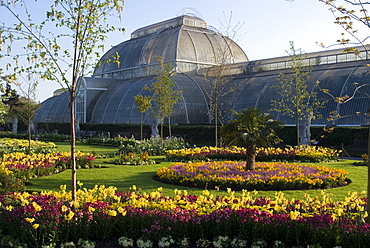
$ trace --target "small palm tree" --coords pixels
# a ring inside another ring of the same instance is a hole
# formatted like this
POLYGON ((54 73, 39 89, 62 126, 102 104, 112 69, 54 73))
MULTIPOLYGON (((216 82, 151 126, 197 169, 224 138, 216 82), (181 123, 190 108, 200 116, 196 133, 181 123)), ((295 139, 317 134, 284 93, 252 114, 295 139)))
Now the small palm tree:
POLYGON ((273 120, 270 114, 264 113, 258 108, 254 107, 251 107, 247 109, 242 109, 239 113, 233 110, 232 110, 237 119, 231 121, 222 127, 222 135, 228 144, 239 144, 241 141, 246 149, 246 170, 255 170, 256 151, 256 147, 264 147, 273 145, 278 143, 282 140, 277 135, 275 131, 282 127, 283 123, 278 121, 273 120))

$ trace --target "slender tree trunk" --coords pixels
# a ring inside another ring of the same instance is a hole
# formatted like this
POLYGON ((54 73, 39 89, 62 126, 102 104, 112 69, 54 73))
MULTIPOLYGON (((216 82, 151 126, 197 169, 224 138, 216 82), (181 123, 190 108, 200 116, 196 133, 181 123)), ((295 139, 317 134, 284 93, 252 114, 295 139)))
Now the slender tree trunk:
POLYGON ((215 146, 218 147, 218 110, 217 101, 215 104, 215 111, 214 115, 215 123, 215 146))
MULTIPOLYGON (((370 121, 369 123, 368 146, 368 156, 367 165, 368 163, 367 169, 368 173, 367 171, 367 204, 366 210, 368 214, 367 218, 366 219, 366 223, 369 223, 370 225, 370 168, 369 170, 370 166, 370 121)), ((370 112, 370 109, 369 110, 370 112)))
MULTIPOLYGON (((80 73, 78 69, 79 67, 79 63, 81 63, 80 59, 78 55, 79 45, 79 38, 81 30, 82 12, 78 12, 77 20, 76 37, 75 35, 74 47, 73 64, 72 71, 73 75, 72 76, 72 83, 69 89, 71 100, 70 98, 71 110, 70 116, 71 122, 71 153, 71 171, 72 175, 71 176, 72 198, 73 204, 77 204, 77 170, 76 165, 75 144, 76 140, 75 131, 75 108, 76 88, 78 80, 79 74, 80 73)), ((78 6, 82 6, 82 0, 79 0, 78 6)))
POLYGON ((12 133, 16 133, 14 134, 18 133, 18 117, 16 116, 14 116, 12 124, 12 133))
POLYGON ((142 115, 144 114, 140 113, 140 140, 143 140, 143 130, 142 119, 142 115))
POLYGON ((71 106, 71 115, 70 117, 71 121, 70 125, 71 133, 71 169, 72 173, 71 177, 72 195, 72 200, 75 204, 76 203, 77 197, 76 198, 77 184, 77 177, 76 166, 75 147, 75 120, 75 90, 73 87, 71 90, 71 98, 70 102, 71 106))
POLYGON ((256 162, 256 147, 255 145, 251 145, 246 147, 246 165, 245 169, 248 170, 255 170, 256 162))
POLYGON ((28 123, 27 129, 28 131, 28 154, 30 154, 31 150, 31 137, 32 139, 31 134, 31 121, 29 118, 28 123))
POLYGON ((168 117, 169 133, 169 137, 172 137, 171 126, 171 124, 170 117, 168 117))
POLYGON ((163 143, 164 135, 164 129, 163 124, 164 120, 163 119, 159 122, 161 122, 161 129, 160 136, 162 140, 163 143))
POLYGON ((300 118, 296 117, 296 133, 297 137, 296 142, 297 140, 297 146, 299 146, 300 142, 300 138, 299 123, 299 119, 300 118))

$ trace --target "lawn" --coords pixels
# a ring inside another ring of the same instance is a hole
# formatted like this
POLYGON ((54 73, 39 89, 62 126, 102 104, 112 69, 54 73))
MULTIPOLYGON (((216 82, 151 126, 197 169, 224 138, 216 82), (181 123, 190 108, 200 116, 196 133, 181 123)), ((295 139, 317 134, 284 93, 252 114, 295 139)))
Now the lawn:
MULTIPOLYGON (((108 186, 114 186, 121 190, 129 190, 132 185, 136 185, 136 187, 142 191, 149 192, 153 191, 162 186, 164 194, 172 196, 175 189, 182 190, 186 190, 191 194, 200 195, 204 189, 184 187, 166 184, 157 181, 153 179, 155 172, 162 167, 173 164, 164 160, 164 157, 154 157, 158 164, 152 165, 145 165, 135 166, 110 164, 109 162, 112 158, 97 159, 94 163, 100 164, 103 168, 95 169, 80 169, 77 173, 77 179, 84 185, 81 187, 91 188, 96 184, 108 186)), ((341 160, 338 162, 324 163, 319 165, 324 165, 330 168, 338 168, 343 169, 349 172, 348 177, 353 182, 344 187, 340 188, 327 189, 325 192, 333 193, 333 199, 344 199, 349 192, 355 191, 360 192, 367 189, 367 167, 353 165, 351 160, 341 160)), ((60 185, 66 185, 69 190, 70 186, 71 171, 67 170, 60 173, 44 177, 30 179, 27 190, 31 192, 36 191, 53 191, 58 190, 60 185)), ((118 149, 114 147, 94 146, 83 144, 77 144, 76 150, 89 153, 94 152, 105 155, 113 155, 118 149)), ((285 197, 289 198, 303 199, 305 192, 311 196, 316 196, 321 195, 321 190, 307 190, 305 191, 298 190, 284 191, 285 197)), ((69 151, 69 143, 56 143, 59 151, 69 151)), ((273 197, 276 191, 260 191, 257 195, 273 197)), ((213 189, 209 189, 213 195, 225 195, 228 193, 221 191, 217 191, 213 189)), ((236 191, 236 195, 240 194, 236 191)))

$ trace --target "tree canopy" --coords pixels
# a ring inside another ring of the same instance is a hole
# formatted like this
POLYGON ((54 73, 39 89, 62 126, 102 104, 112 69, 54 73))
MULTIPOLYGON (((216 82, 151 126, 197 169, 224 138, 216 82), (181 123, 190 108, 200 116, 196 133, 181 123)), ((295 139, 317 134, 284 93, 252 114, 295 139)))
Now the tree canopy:
POLYGON ((223 125, 221 133, 227 143, 232 144, 236 144, 241 143, 245 146, 247 155, 246 160, 246 170, 254 170, 255 166, 256 152, 256 147, 264 147, 276 144, 281 141, 275 131, 282 127, 283 123, 273 119, 271 115, 267 113, 263 113, 261 109, 255 107, 251 107, 247 109, 243 109, 239 112, 232 110, 233 113, 236 117, 236 119, 230 121, 230 123, 223 125))
POLYGON ((288 52, 290 60, 288 61, 290 70, 289 72, 280 73, 278 79, 279 84, 273 86, 277 93, 280 97, 276 100, 272 100, 272 110, 275 111, 280 112, 295 119, 297 130, 297 145, 301 144, 304 135, 300 127, 302 121, 305 121, 309 128, 312 119, 321 117, 318 112, 318 109, 324 107, 325 102, 318 100, 316 92, 309 90, 307 82, 310 78, 311 68, 306 65, 304 60, 305 56, 301 49, 295 49, 294 42, 290 41, 290 51, 288 52))
MULTIPOLYGON (((25 72, 37 74, 43 79, 58 82, 69 94, 70 103, 71 135, 72 183, 73 200, 76 200, 76 173, 75 150, 75 102, 78 79, 91 71, 97 63, 99 56, 99 51, 103 51, 104 43, 108 33, 118 29, 108 23, 108 17, 119 15, 123 9, 123 0, 55 0, 50 2, 50 7, 46 9, 44 19, 40 13, 44 7, 45 1, 33 1, 33 7, 39 11, 34 13, 27 7, 31 0, 0 0, 0 10, 12 16, 0 27, 1 45, 8 47, 0 57, 11 57, 14 61, 7 64, 7 68, 12 67, 15 75, 25 72), (28 64, 19 63, 20 59, 28 62, 28 64), (17 49, 12 53, 13 46, 17 49)), ((112 62, 117 61, 117 57, 112 57, 112 62)))

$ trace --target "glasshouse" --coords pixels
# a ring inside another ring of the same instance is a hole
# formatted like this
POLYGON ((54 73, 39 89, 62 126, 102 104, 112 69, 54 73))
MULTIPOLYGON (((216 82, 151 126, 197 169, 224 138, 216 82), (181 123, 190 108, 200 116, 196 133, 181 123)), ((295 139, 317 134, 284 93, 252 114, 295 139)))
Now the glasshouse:
MULTIPOLYGON (((150 95, 154 94, 142 88, 157 80, 155 73, 159 68, 156 58, 160 56, 172 65, 176 73, 173 79, 177 89, 181 92, 180 98, 175 105, 170 121, 177 124, 209 124, 214 121, 211 114, 211 99, 206 87, 219 78, 218 72, 220 67, 227 68, 228 72, 223 78, 226 82, 219 100, 225 122, 233 117, 230 109, 238 111, 251 106, 256 106, 272 114, 287 125, 294 125, 295 121, 292 117, 270 109, 273 100, 278 101, 281 97, 273 86, 278 84, 280 73, 291 74, 289 66, 290 56, 262 60, 250 61, 239 45, 210 26, 203 20, 194 16, 184 15, 138 29, 131 34, 131 39, 114 46, 103 56, 91 77, 80 78, 78 96, 76 103, 76 117, 80 123, 140 124, 141 118, 134 100, 135 95, 150 95), (112 57, 118 58, 119 63, 111 63, 112 57)), ((319 101, 325 101, 325 107, 319 110, 322 117, 312 120, 312 125, 328 125, 359 126, 369 124, 364 116, 370 105, 370 87, 361 87, 361 90, 356 90, 358 86, 366 84, 370 79, 367 53, 359 47, 359 53, 345 53, 341 49, 305 54, 304 64, 310 67, 310 77, 307 83, 309 92, 315 93, 319 101), (345 103, 338 103, 333 97, 342 97, 347 95, 354 98, 345 103), (335 110, 342 118, 328 121, 328 117, 335 110), (330 95, 319 89, 327 89, 330 95)), ((65 123, 70 121, 68 92, 56 91, 52 97, 44 101, 35 122, 65 123)), ((145 113, 141 122, 149 124, 154 120, 149 113, 145 113)))

